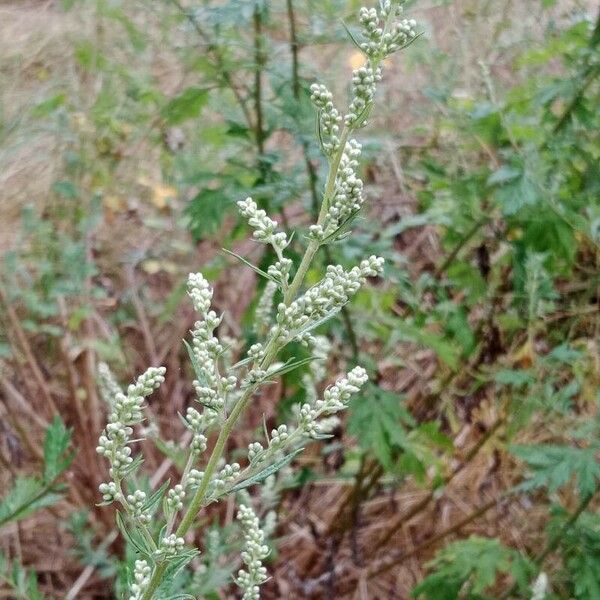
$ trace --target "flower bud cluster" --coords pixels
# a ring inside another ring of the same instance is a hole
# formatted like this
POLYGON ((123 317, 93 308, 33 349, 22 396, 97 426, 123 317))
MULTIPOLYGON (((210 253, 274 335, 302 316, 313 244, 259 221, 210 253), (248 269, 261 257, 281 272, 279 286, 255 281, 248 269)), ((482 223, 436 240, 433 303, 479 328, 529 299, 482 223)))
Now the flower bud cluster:
POLYGON ((265 380, 267 376, 267 371, 257 366, 257 367, 250 369, 246 374, 241 383, 241 389, 243 389, 254 386, 259 383, 265 380))
POLYGON ((350 105, 349 110, 344 119, 347 126, 353 128, 362 126, 366 123, 365 119, 372 104, 376 89, 376 85, 382 78, 382 71, 380 67, 373 68, 368 64, 354 70, 352 74, 353 98, 350 105))
POLYGON ((356 174, 362 147, 356 140, 349 140, 343 152, 335 182, 333 196, 330 200, 328 210, 323 223, 312 225, 309 230, 311 237, 319 241, 323 240, 334 233, 347 219, 363 206, 363 182, 356 174))
POLYGON ((269 555, 269 550, 265 542, 265 536, 260 527, 259 519, 250 507, 241 504, 237 516, 243 527, 245 544, 241 556, 246 568, 239 571, 235 582, 241 589, 243 593, 242 600, 258 600, 260 596, 259 586, 267 579, 267 571, 261 562, 269 555))
POLYGON ((199 454, 203 452, 207 449, 207 440, 206 436, 200 433, 194 433, 191 443, 191 448, 194 453, 199 454))
POLYGON ((339 380, 332 386, 326 389, 323 396, 323 400, 317 401, 316 407, 322 414, 331 414, 337 412, 346 408, 348 401, 353 394, 357 393, 368 380, 368 376, 364 368, 357 366, 348 373, 346 378, 339 380))
POLYGON ((201 415, 197 410, 192 407, 187 408, 185 420, 186 425, 193 433, 193 435, 190 446, 193 452, 197 454, 204 452, 207 447, 207 438, 203 433, 210 425, 214 423, 217 418, 217 413, 208 407, 201 415))
POLYGON ((188 428, 193 432, 198 434, 203 432, 215 422, 217 415, 213 411, 205 410, 201 415, 194 407, 187 407, 185 420, 188 428))
POLYGON ((253 236, 255 240, 265 243, 271 244, 279 255, 285 249, 288 244, 286 233, 276 231, 278 223, 267 216, 266 212, 258 207, 252 198, 249 197, 244 200, 238 201, 237 204, 241 214, 248 219, 249 225, 255 229, 253 236))
POLYGON ((109 460, 111 477, 118 480, 122 477, 133 462, 131 455, 131 449, 128 444, 133 432, 132 425, 141 423, 143 419, 143 407, 144 399, 148 396, 164 382, 164 375, 167 370, 163 367, 151 367, 137 379, 136 383, 129 386, 126 395, 120 392, 115 395, 107 425, 99 439, 99 444, 96 449, 98 453, 109 460))
POLYGON ((360 45, 361 50, 371 59, 380 60, 400 49, 416 37, 416 22, 411 19, 405 19, 392 23, 386 32, 381 24, 381 20, 386 20, 394 9, 396 15, 401 14, 401 6, 393 7, 391 1, 383 2, 379 14, 375 8, 368 9, 364 7, 359 11, 359 21, 361 25, 364 40, 360 45))
POLYGON ((209 311, 213 295, 213 291, 208 282, 201 273, 190 273, 188 277, 187 288, 188 294, 192 300, 194 308, 197 312, 203 315, 209 311))
POLYGON ((193 489, 199 487, 201 483, 204 476, 204 472, 196 469, 191 469, 187 477, 186 484, 189 487, 193 489))
POLYGON ((326 433, 335 427, 336 422, 329 419, 317 420, 323 416, 329 416, 347 408, 348 401, 353 394, 357 393, 368 380, 368 376, 364 368, 357 366, 349 372, 345 378, 339 380, 333 385, 326 389, 323 396, 323 400, 318 400, 312 405, 306 402, 299 410, 299 427, 307 436, 314 437, 319 434, 326 433))
POLYGON ((213 293, 212 289, 201 273, 189 275, 188 282, 188 292, 196 309, 202 314, 203 320, 195 323, 192 333, 192 350, 200 379, 192 381, 198 401, 208 409, 208 417, 212 418, 224 408, 226 394, 236 388, 237 380, 234 376, 226 377, 220 377, 218 367, 218 361, 224 352, 223 346, 214 335, 214 331, 221 322, 221 318, 214 311, 210 310, 210 303, 213 293))
POLYGON ((217 489, 224 487, 227 483, 231 483, 237 479, 241 472, 241 466, 237 463, 233 463, 231 464, 227 464, 223 467, 214 480, 214 484, 217 489))
POLYGON ((158 548, 154 553, 156 558, 159 560, 166 558, 173 558, 183 550, 185 543, 183 537, 179 537, 173 533, 162 538, 158 548))
POLYGON ((342 117, 338 110, 334 107, 332 94, 324 85, 315 83, 311 85, 311 100, 319 112, 319 129, 321 136, 323 150, 328 157, 336 152, 340 145, 340 140, 339 136, 342 117))
POLYGON ((289 258, 282 257, 274 263, 268 267, 267 271, 268 275, 274 279, 284 288, 288 285, 290 273, 292 265, 292 262, 289 258))
POLYGON ((119 499, 120 495, 119 487, 113 482, 106 483, 101 483, 99 486, 99 490, 102 495, 103 501, 107 503, 113 502, 119 499))
POLYGON ((151 569, 146 560, 136 560, 133 577, 134 580, 130 588, 130 595, 128 600, 141 600, 146 589, 150 581, 151 569))
POLYGON ((150 522, 151 518, 149 511, 145 510, 145 506, 147 497, 146 493, 141 490, 136 490, 134 493, 127 496, 127 502, 132 510, 133 516, 143 524, 147 524, 150 522))
POLYGON ((254 361, 260 361, 264 356, 264 349, 262 343, 255 343, 249 348, 248 353, 248 357, 254 361))
POLYGON ((415 28, 417 24, 414 19, 403 19, 393 24, 391 32, 384 34, 382 41, 382 52, 383 56, 387 56, 400 49, 411 41, 418 35, 415 28))
POLYGON ((193 385, 200 403, 218 412, 223 407, 224 403, 220 387, 221 379, 219 375, 217 361, 224 349, 213 333, 214 329, 219 325, 221 320, 214 311, 207 312, 203 321, 196 322, 192 333, 192 349, 202 381, 194 380, 193 385))
POLYGON ((180 511, 183 507, 183 501, 185 497, 185 488, 180 484, 178 484, 168 491, 166 502, 169 509, 175 512, 180 511))
POLYGON ((318 421, 317 426, 317 435, 321 436, 330 434, 335 429, 340 426, 340 420, 337 416, 333 415, 331 416, 322 418, 318 421))
POLYGON ((264 453, 264 449, 261 443, 257 442, 251 442, 248 447, 248 461, 251 463, 255 461, 260 463, 260 459, 264 453))
POLYGON ((289 435, 287 425, 283 424, 276 428, 271 431, 271 438, 269 442, 269 449, 278 449, 282 447, 285 443, 289 435))
POLYGON ((329 265, 324 279, 318 284, 308 290, 300 297, 287 306, 282 302, 278 307, 277 320, 283 339, 292 340, 302 330, 340 309, 348 302, 349 298, 357 292, 367 277, 375 276, 382 272, 384 259, 379 257, 372 256, 350 270, 345 270, 340 266, 329 265))

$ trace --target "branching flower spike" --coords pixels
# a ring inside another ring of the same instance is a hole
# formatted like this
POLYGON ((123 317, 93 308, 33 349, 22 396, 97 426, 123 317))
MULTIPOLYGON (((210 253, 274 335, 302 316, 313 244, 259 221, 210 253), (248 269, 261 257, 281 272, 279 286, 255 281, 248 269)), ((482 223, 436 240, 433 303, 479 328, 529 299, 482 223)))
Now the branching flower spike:
MULTIPOLYGON (((329 166, 318 218, 300 238, 308 242, 298 266, 286 253, 292 238, 249 197, 236 203, 257 241, 272 246, 276 259, 261 272, 267 280, 254 312, 254 330, 257 338, 235 365, 230 358, 244 344, 217 338, 222 319, 212 308, 213 288, 201 273, 189 274, 187 292, 199 318, 193 327, 188 348, 195 376, 192 384, 195 400, 181 418, 191 434, 181 479, 154 492, 140 488, 134 474, 143 458, 133 453, 134 431, 143 436, 144 401, 165 379, 164 367, 151 367, 123 392, 105 366, 99 369, 101 389, 109 407, 108 423, 99 440, 98 452, 108 460, 110 480, 100 485, 103 503, 117 502, 123 511, 117 514, 119 527, 138 556, 131 577, 129 600, 147 600, 171 596, 181 591, 172 589, 173 574, 190 562, 199 552, 187 545, 188 535, 205 506, 238 492, 245 497, 237 512, 244 538, 240 569, 235 580, 246 600, 259 599, 261 584, 268 578, 264 562, 270 552, 245 488, 264 482, 265 498, 277 497, 276 474, 287 468, 306 442, 328 436, 352 395, 358 394, 369 378, 366 371, 358 365, 319 394, 321 381, 327 378, 326 358, 331 345, 314 331, 341 310, 369 279, 383 274, 384 260, 370 255, 351 268, 330 264, 316 284, 305 290, 305 279, 320 247, 343 238, 364 202, 363 183, 359 176, 360 143, 351 136, 367 122, 382 75, 382 60, 416 38, 414 21, 398 19, 402 2, 381 0, 379 8, 362 8, 359 15, 361 39, 357 42, 364 54, 366 64, 352 72, 351 95, 345 112, 336 107, 327 86, 317 82, 311 86, 311 99, 317 111, 319 141, 329 166), (251 442, 236 463, 226 456, 232 433, 261 388, 289 370, 307 366, 302 379, 306 390, 305 400, 294 408, 291 422, 276 425, 260 439, 251 442), (283 365, 278 356, 292 340, 306 344, 311 354, 310 360, 293 359, 283 365)), ((266 522, 272 531, 274 514, 267 512, 266 522)))

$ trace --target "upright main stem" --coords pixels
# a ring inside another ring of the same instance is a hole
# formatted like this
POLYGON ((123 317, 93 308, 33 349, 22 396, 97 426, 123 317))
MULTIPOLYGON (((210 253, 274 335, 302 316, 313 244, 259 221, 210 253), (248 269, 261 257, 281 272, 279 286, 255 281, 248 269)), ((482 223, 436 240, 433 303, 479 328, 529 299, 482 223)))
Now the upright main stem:
MULTIPOLYGON (((330 164, 327 180, 318 218, 317 224, 321 224, 326 216, 330 201, 333 195, 337 174, 343 153, 349 136, 350 130, 346 127, 341 134, 340 145, 330 164)), ((284 298, 285 305, 289 305, 296 296, 314 257, 320 246, 320 242, 313 239, 310 242, 293 279, 284 298)))

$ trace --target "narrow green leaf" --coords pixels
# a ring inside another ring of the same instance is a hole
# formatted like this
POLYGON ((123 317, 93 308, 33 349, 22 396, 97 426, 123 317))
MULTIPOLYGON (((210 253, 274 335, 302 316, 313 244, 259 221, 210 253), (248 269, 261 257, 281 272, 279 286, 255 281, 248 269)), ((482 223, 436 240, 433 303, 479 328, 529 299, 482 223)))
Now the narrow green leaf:
POLYGON ((263 277, 279 285, 279 281, 274 278, 264 271, 263 271, 239 255, 227 249, 223 248, 222 250, 226 253, 236 258, 242 262, 253 270, 258 274, 263 277))
POLYGON ((148 497, 141 510, 147 511, 154 512, 157 506, 160 502, 162 497, 168 488, 170 484, 170 479, 168 479, 154 492, 148 497))
POLYGON ((281 376, 291 371, 301 367, 314 361, 315 360, 322 360, 318 357, 311 356, 306 358, 300 359, 294 361, 293 358, 287 361, 283 366, 272 371, 267 372, 266 378, 277 377, 281 376))
POLYGON ((237 484, 230 489, 231 492, 236 492, 261 482, 263 481, 271 475, 275 473, 288 464, 300 453, 305 449, 303 448, 299 448, 261 471, 255 475, 237 484))

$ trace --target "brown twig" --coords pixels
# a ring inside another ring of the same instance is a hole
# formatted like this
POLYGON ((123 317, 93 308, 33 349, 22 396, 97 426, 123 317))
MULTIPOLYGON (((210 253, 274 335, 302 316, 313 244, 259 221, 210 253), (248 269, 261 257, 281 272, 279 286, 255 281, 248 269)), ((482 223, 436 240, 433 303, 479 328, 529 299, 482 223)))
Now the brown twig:
MULTIPOLYGON (((431 489, 424 498, 407 513, 403 515, 399 515, 395 521, 388 527, 384 536, 378 541, 376 545, 381 548, 385 547, 394 535, 407 523, 418 514, 424 510, 435 497, 435 490, 431 489)), ((486 432, 467 454, 464 460, 448 475, 444 479, 443 485, 447 487, 452 481, 475 457, 486 443, 494 434, 503 423, 503 419, 498 419, 486 432)))
POLYGON ((13 307, 12 307, 1 284, 0 286, 0 299, 5 307, 6 314, 28 363, 31 373, 41 392, 50 411, 51 416, 58 414, 58 410, 51 393, 25 334, 22 328, 18 317, 13 307))
POLYGON ((459 521, 419 544, 407 552, 400 551, 382 560, 377 564, 368 569, 368 578, 372 578, 380 575, 394 566, 419 553, 458 531, 476 520, 507 497, 508 494, 503 494, 499 498, 495 498, 486 503, 459 521))

